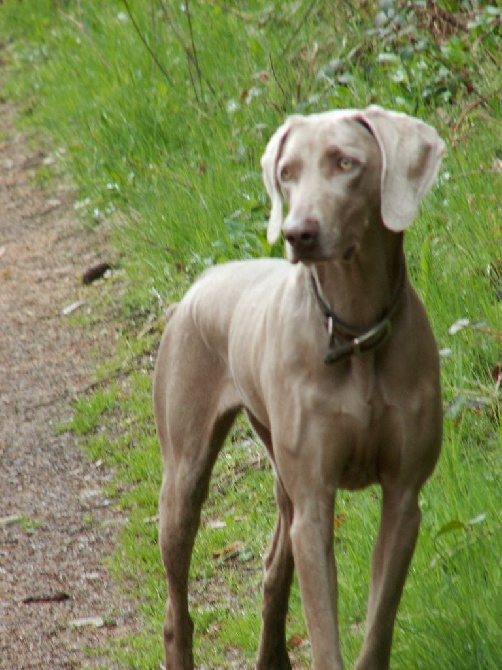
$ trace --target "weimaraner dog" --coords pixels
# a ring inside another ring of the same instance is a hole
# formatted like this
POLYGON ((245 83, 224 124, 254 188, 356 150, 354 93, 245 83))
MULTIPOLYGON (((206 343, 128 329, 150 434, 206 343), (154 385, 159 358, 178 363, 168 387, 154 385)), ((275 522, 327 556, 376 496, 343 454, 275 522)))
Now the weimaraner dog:
POLYGON ((169 313, 166 331, 158 355, 154 385, 154 409, 165 468, 160 499, 160 544, 170 592, 163 635, 167 670, 191 670, 194 666, 192 647, 193 626, 188 609, 189 564, 212 468, 237 412, 243 407, 267 450, 274 468, 278 518, 271 548, 265 560, 262 632, 256 667, 260 670, 290 670, 286 639, 286 620, 293 569, 297 569, 315 670, 342 670, 337 617, 337 579, 333 543, 335 497, 338 488, 356 490, 378 482, 382 489, 382 518, 372 560, 372 574, 364 640, 356 670, 389 669, 394 622, 420 526, 419 493, 438 460, 442 435, 442 415, 437 347, 423 306, 408 279, 403 251, 403 231, 411 224, 437 173, 444 147, 435 130, 417 119, 373 106, 363 110, 340 110, 306 116, 292 116, 272 135, 262 159, 264 182, 272 203, 267 239, 273 244, 283 232, 288 260, 254 260, 228 263, 208 270, 169 313))

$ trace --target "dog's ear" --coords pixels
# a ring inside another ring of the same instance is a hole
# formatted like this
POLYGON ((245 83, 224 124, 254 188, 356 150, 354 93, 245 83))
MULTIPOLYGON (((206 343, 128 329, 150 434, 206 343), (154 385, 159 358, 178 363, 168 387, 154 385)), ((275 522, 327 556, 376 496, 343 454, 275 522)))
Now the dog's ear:
POLYGON ((431 187, 439 168, 445 145, 434 128, 416 119, 401 113, 387 111, 377 106, 371 106, 362 112, 360 120, 364 123, 376 139, 380 150, 382 166, 381 183, 381 214, 384 225, 389 229, 396 232, 403 231, 410 225, 417 214, 421 200, 431 187))
POLYGON ((292 126, 302 118, 299 114, 288 118, 275 132, 270 139, 261 160, 261 165, 263 173, 263 181, 271 201, 271 209, 267 232, 267 241, 272 245, 276 243, 280 236, 283 222, 283 199, 277 178, 277 168, 278 162, 281 156, 283 147, 292 126))

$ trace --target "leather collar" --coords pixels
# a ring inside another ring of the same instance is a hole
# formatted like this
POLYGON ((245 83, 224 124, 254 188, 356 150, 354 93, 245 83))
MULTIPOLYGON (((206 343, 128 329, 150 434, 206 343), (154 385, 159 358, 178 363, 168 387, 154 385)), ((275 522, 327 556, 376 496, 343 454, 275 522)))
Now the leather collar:
POLYGON ((406 274, 404 259, 401 264, 398 282, 390 303, 373 326, 366 330, 362 330, 349 325, 339 319, 321 295, 317 276, 311 271, 311 279, 314 295, 326 320, 329 337, 329 347, 324 362, 329 365, 353 355, 360 355, 376 349, 384 344, 392 334, 392 320, 396 313, 400 304, 400 299, 404 290, 406 274))

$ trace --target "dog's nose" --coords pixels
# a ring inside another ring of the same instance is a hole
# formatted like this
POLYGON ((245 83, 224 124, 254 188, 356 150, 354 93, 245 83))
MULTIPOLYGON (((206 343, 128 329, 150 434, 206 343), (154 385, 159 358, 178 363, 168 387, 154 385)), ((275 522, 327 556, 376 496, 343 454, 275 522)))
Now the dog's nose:
POLYGON ((286 223, 284 234, 286 241, 290 244, 292 248, 299 250, 303 249, 307 250, 311 249, 317 245, 319 238, 320 225, 318 219, 312 217, 308 217, 299 221, 294 221, 290 223, 286 223))

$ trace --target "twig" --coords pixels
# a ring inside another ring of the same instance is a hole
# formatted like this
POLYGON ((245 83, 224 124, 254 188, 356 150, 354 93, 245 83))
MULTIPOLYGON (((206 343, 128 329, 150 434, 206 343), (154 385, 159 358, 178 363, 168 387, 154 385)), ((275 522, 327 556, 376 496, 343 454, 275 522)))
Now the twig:
POLYGON ((179 32, 177 27, 169 12, 164 0, 158 0, 161 7, 165 17, 173 32, 177 40, 189 58, 193 58, 189 50, 185 45, 183 35, 179 32))
POLYGON ((175 36, 178 42, 187 56, 187 64, 189 76, 197 103, 200 105, 200 102, 192 71, 191 64, 193 60, 193 56, 191 53, 189 48, 185 45, 183 35, 179 33, 177 27, 168 10, 168 9, 163 0, 158 0, 165 17, 175 36))
POLYGON ((288 96, 287 92, 286 92, 278 78, 275 70, 271 53, 269 53, 269 58, 272 74, 277 85, 284 97, 287 98, 288 96))
POLYGON ((483 398, 488 399, 497 400, 497 389, 492 387, 488 387, 482 384, 478 384, 478 389, 476 390, 459 387, 451 387, 454 393, 459 396, 463 396, 470 399, 478 400, 483 398))
POLYGON ((24 220, 29 219, 45 216, 64 205, 64 203, 59 201, 53 202, 48 204, 43 210, 39 212, 35 212, 27 214, 22 214, 20 218, 24 220))
POLYGON ((99 59, 106 70, 111 71, 111 67, 100 52, 96 45, 87 31, 84 24, 76 19, 72 16, 66 13, 60 8, 58 8, 60 13, 64 19, 74 24, 82 33, 89 44, 93 49, 96 53, 99 59))
POLYGON ((502 331, 498 331, 491 328, 487 326, 478 326, 475 324, 470 324, 465 327, 471 330, 471 331, 478 332, 492 336, 501 341, 502 341, 502 331))
MULTIPOLYGON (((196 63, 194 55, 189 47, 185 45, 183 33, 181 34, 169 12, 168 8, 163 0, 159 0, 159 3, 163 11, 164 15, 176 38, 186 55, 189 74, 192 85, 197 102, 200 103, 191 68, 191 63, 197 70, 198 66, 198 63, 196 63)), ((216 97, 216 92, 206 76, 204 78, 206 85, 213 96, 216 97)), ((202 73, 199 68, 200 77, 202 77, 202 73)))
POLYGON ((148 245, 161 250, 165 252, 173 255, 180 254, 179 250, 157 242, 151 239, 146 235, 139 235, 140 239, 148 245))
POLYGON ((466 108, 462 112, 459 117, 453 129, 452 134, 452 145, 455 145, 456 141, 456 136, 467 115, 479 106, 486 104, 490 99, 494 97, 499 96, 502 91, 502 86, 494 91, 487 95, 480 98, 472 103, 466 108))
POLYGON ((132 13, 129 5, 128 0, 122 0, 134 28, 140 39, 150 54, 159 69, 165 77, 169 84, 173 85, 172 79, 167 71, 157 57, 156 53, 152 49, 143 35, 132 13))
POLYGON ((487 48, 483 46, 482 48, 486 55, 492 62, 495 66, 500 67, 500 60, 494 55, 487 48))
POLYGON ((487 169, 480 169, 460 172, 456 174, 451 174, 449 178, 450 180, 457 179, 462 179, 469 176, 482 175, 486 175, 495 174, 499 175, 500 171, 496 169, 491 169, 485 168, 487 169))
MULTIPOLYGON (((146 369, 150 371, 153 370, 154 365, 153 361, 147 364, 142 360, 123 368, 118 368, 103 376, 85 385, 73 390, 67 389, 43 401, 28 405, 21 409, 26 412, 32 411, 52 405, 58 402, 77 399, 102 386, 110 383, 122 377, 127 376, 135 372, 146 369)), ((138 353, 135 357, 144 359, 146 351, 138 353)), ((151 324, 154 329, 161 320, 158 318, 157 322, 151 324)))
POLYGON ((246 23, 250 23, 255 21, 255 17, 249 14, 247 14, 225 3, 219 2, 214 1, 216 0, 209 0, 209 4, 213 7, 220 9, 237 17, 246 23))
POLYGON ((221 490, 226 490, 231 483, 234 484, 245 476, 251 469, 258 470, 268 470, 270 467, 269 460, 263 455, 259 455, 252 460, 235 466, 229 471, 222 472, 217 476, 215 478, 215 485, 221 490))
POLYGON ((52 593, 53 592, 42 593, 34 595, 30 595, 25 598, 21 601, 24 604, 34 604, 54 602, 62 602, 71 599, 71 595, 66 592, 62 591, 57 591, 52 593))
POLYGON ((435 0, 429 0, 426 4, 426 11, 429 11, 435 14, 436 18, 440 19, 454 27, 464 31, 467 31, 467 27, 463 22, 456 18, 454 14, 442 8, 438 7, 435 0))
POLYGON ((139 363, 122 369, 117 369, 106 375, 78 389, 77 393, 74 394, 74 397, 79 397, 97 389, 125 376, 127 376, 143 368, 139 363))
MULTIPOLYGON (((155 4, 155 0, 150 0, 150 13, 152 36, 153 45, 153 49, 157 54, 157 28, 156 19, 155 4)), ((155 65, 155 61, 152 58, 152 76, 153 74, 155 65)))
POLYGON ((189 0, 185 0, 184 4, 186 13, 189 30, 190 39, 191 43, 191 51, 193 55, 193 60, 199 84, 200 94, 203 102, 205 105, 205 101, 202 83, 202 76, 197 53, 194 37, 192 24, 189 4, 189 0))
POLYGON ((312 0, 295 30, 292 33, 290 38, 283 49, 281 53, 282 58, 288 50, 294 40, 297 36, 303 26, 306 22, 309 16, 317 2, 317 0, 312 0))

